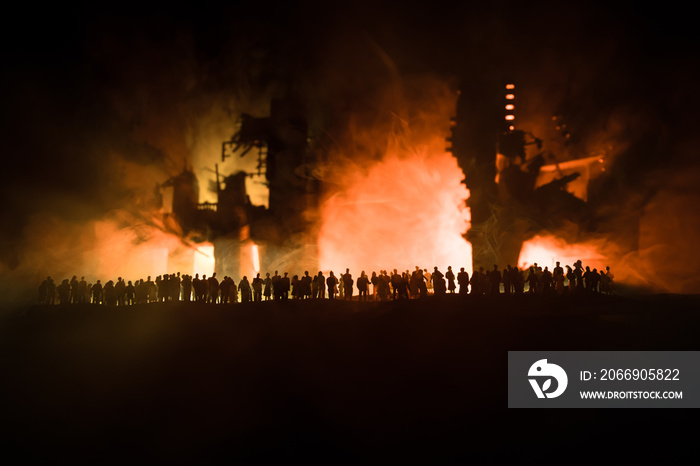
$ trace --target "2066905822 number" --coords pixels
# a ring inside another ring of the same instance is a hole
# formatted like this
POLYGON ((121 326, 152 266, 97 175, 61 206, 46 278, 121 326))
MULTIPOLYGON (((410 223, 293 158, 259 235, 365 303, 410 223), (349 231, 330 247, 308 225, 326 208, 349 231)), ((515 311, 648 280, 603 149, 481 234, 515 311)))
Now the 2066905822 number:
POLYGON ((679 380, 679 369, 601 369, 601 380, 608 380, 612 381, 617 380, 662 380, 675 381, 679 380))

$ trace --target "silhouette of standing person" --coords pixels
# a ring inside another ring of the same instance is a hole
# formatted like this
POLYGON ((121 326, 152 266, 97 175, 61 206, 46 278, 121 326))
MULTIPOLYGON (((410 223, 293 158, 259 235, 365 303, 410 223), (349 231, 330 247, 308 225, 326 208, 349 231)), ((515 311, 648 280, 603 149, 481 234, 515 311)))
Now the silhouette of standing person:
POLYGON ((49 304, 54 305, 56 301, 56 285, 54 281, 51 277, 48 277, 47 280, 46 297, 47 295, 46 304, 49 304))
POLYGON ((418 287, 419 297, 427 297, 428 293, 428 291, 425 277, 422 269, 418 269, 417 274, 417 283, 418 287))
POLYGON ((566 267, 567 271, 566 273, 566 277, 568 281, 568 292, 572 292, 574 290, 576 282, 576 276, 574 273, 573 269, 568 265, 566 267))
POLYGON ((135 287, 132 283, 132 281, 128 281, 127 285, 125 289, 125 305, 133 305, 135 302, 135 287))
POLYGON ((591 291, 598 294, 599 290, 600 278, 601 278, 599 273, 595 267, 591 272, 591 280, 592 282, 591 287, 591 291))
POLYGON ((408 292, 409 282, 410 277, 407 273, 403 273, 400 277, 398 281, 398 300, 404 300, 409 298, 408 292))
POLYGON ((192 288, 192 276, 185 274, 182 278, 182 297, 183 301, 187 302, 191 302, 192 288))
POLYGON ((390 287, 390 278, 384 270, 380 273, 379 277, 377 295, 377 299, 380 301, 384 301, 389 299, 390 287))
POLYGON ((234 280, 230 277, 228 279, 230 287, 230 297, 231 303, 237 303, 238 301, 238 289, 236 284, 234 280))
POLYGON ((459 285, 459 294, 464 295, 468 294, 468 287, 470 279, 468 272, 465 271, 464 267, 462 267, 457 275, 457 282, 459 285))
POLYGON ((439 271, 436 265, 432 274, 433 287, 434 291, 434 295, 439 296, 446 294, 447 285, 445 281, 444 275, 439 271))
POLYGON ((394 269, 390 281, 392 288, 392 299, 396 300, 398 296, 398 288, 401 282, 401 275, 398 274, 397 269, 394 269))
POLYGON ((178 273, 171 276, 171 296, 173 301, 180 301, 182 279, 179 271, 178 273))
POLYGON ((552 292, 553 280, 552 273, 549 271, 547 266, 546 266, 540 278, 542 289, 543 294, 549 294, 552 292))
POLYGON ((251 301, 251 287, 246 275, 244 276, 240 282, 238 286, 241 296, 241 303, 247 303, 251 301))
POLYGON ((534 266, 530 266, 529 273, 527 279, 529 287, 528 293, 532 294, 536 293, 538 289, 538 285, 539 279, 534 266))
POLYGON ((68 279, 64 279, 61 284, 57 286, 56 291, 58 292, 59 300, 59 304, 65 305, 70 303, 71 293, 71 285, 68 279))
POLYGON ((231 288, 230 284, 231 284, 228 276, 224 276, 224 277, 219 286, 220 292, 220 302, 223 304, 227 304, 230 299, 231 288))
POLYGON ((376 272, 377 271, 373 271, 370 280, 371 285, 372 283, 372 299, 375 300, 377 299, 377 296, 379 281, 380 280, 376 272))
POLYGON ((583 278, 585 290, 587 292, 592 292, 592 286, 593 282, 592 273, 589 266, 586 266, 585 272, 583 274, 583 278))
POLYGON ((600 292, 603 294, 612 294, 613 288, 613 276, 608 265, 605 270, 600 272, 600 292))
POLYGON ((513 294, 515 289, 515 282, 514 269, 509 263, 506 268, 503 270, 502 275, 503 289, 505 294, 513 294))
POLYGON ((418 281, 419 283, 418 273, 420 269, 416 266, 414 271, 410 274, 409 283, 409 287, 410 293, 414 298, 418 296, 419 292, 419 286, 418 281))
POLYGON ((455 292, 456 288, 455 280, 455 276, 451 266, 448 266, 448 270, 445 274, 445 278, 447 279, 447 290, 452 294, 455 292))
POLYGON ((82 276, 78 284, 78 303, 85 303, 89 301, 89 297, 87 298, 86 299, 87 289, 87 283, 84 276, 82 276))
POLYGON ((501 274, 497 265, 494 265, 494 269, 490 272, 489 276, 490 286, 490 294, 495 295, 501 294, 500 293, 501 274))
POLYGON ((312 297, 312 291, 313 281, 308 272, 309 271, 305 271, 303 276, 300 281, 301 283, 301 295, 302 299, 308 299, 312 297))
POLYGON ((318 275, 314 275, 311 279, 311 297, 314 299, 318 299, 319 288, 318 275))
POLYGON ((291 294, 293 299, 301 299, 302 294, 301 289, 301 282, 298 277, 298 275, 294 275, 292 278, 291 283, 291 294))
POLYGON ((364 270, 362 271, 360 276, 357 281, 357 286, 359 294, 359 301, 367 301, 368 297, 368 287, 370 282, 364 270))
POLYGON ((328 289, 329 299, 334 300, 337 293, 338 289, 337 290, 338 280, 336 276, 335 278, 334 272, 330 270, 329 276, 326 280, 327 287, 328 289))
POLYGON ((319 271, 318 275, 316 276, 317 296, 318 299, 325 299, 326 281, 326 280, 322 272, 323 271, 319 271))
POLYGON ((262 301, 263 284, 263 280, 258 272, 256 276, 252 282, 253 295, 253 299, 256 303, 262 301))
POLYGON ((78 303, 78 293, 79 281, 77 280, 77 276, 74 275, 70 281, 70 303, 74 304, 78 303))
POLYGON ((200 301, 200 290, 201 290, 199 274, 197 273, 196 273, 192 280, 192 288, 194 292, 194 301, 196 302, 200 301))
POLYGON ((353 286, 354 280, 353 280, 348 267, 345 273, 342 278, 343 282, 344 294, 344 300, 351 300, 353 293, 353 286))
POLYGON ((282 298, 283 300, 287 300, 289 298, 289 294, 291 286, 290 278, 288 276, 288 272, 284 272, 284 276, 280 279, 281 283, 282 298))
POLYGON ((219 295, 219 282, 216 277, 216 273, 213 273, 211 277, 207 280, 208 285, 209 303, 217 303, 219 295))
POLYGON ((103 289, 104 301, 105 305, 113 306, 117 304, 117 299, 115 291, 114 283, 111 279, 104 285, 103 289))
POLYGON ((119 306, 123 306, 125 303, 126 286, 126 282, 121 278, 123 277, 118 277, 118 281, 114 286, 114 290, 116 298, 116 304, 119 306))
POLYGON ((561 266, 559 261, 557 261, 553 269, 552 274, 554 285, 554 289, 556 294, 563 294, 564 290, 564 281, 565 277, 563 268, 561 266))
POLYGON ((584 286, 583 275, 584 273, 581 260, 578 260, 574 265, 574 272, 576 284, 575 290, 580 293, 584 291, 584 286))
POLYGON ((427 291, 430 293, 433 289, 432 276, 428 271, 427 269, 423 269, 423 274, 425 278, 427 291))
POLYGON ((97 280, 95 284, 93 285, 92 290, 93 300, 93 304, 102 304, 103 287, 100 281, 101 280, 97 280))
POLYGON ((264 280, 264 287, 263 294, 265 301, 269 301, 271 299, 272 291, 272 280, 270 276, 270 273, 266 273, 266 277, 264 280))

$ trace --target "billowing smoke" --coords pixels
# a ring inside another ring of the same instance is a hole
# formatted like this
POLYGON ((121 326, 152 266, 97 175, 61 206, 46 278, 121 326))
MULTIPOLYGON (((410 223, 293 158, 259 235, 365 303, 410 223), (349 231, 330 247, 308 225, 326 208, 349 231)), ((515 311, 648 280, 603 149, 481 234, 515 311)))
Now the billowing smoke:
POLYGON ((338 190, 325 201, 321 211, 323 222, 320 229, 319 248, 321 269, 343 271, 347 267, 356 274, 363 270, 368 272, 393 269, 412 270, 416 266, 432 270, 435 265, 444 272, 450 264, 453 268, 464 267, 471 272, 471 250, 463 235, 468 228, 468 214, 464 203, 469 193, 461 182, 463 177, 455 159, 442 148, 422 148, 403 150, 391 148, 382 160, 338 167, 341 171, 338 190))
POLYGON ((617 281, 635 291, 686 293, 700 293, 696 278, 700 273, 699 261, 692 246, 698 239, 700 217, 692 206, 700 197, 697 141, 692 114, 698 103, 696 94, 689 93, 698 70, 688 62, 687 50, 678 36, 686 33, 673 25, 673 35, 666 36, 663 11, 654 20, 621 22, 609 15, 610 29, 600 36, 577 33, 587 21, 551 22, 550 47, 532 48, 538 53, 522 55, 527 65, 518 64, 512 76, 516 84, 516 123, 518 128, 531 132, 543 140, 543 149, 529 148, 529 156, 542 151, 546 163, 555 169, 542 182, 570 173, 562 166, 574 159, 591 158, 593 163, 575 168, 583 175, 567 188, 588 202, 587 210, 576 218, 576 224, 564 220, 557 228, 547 227, 533 233, 522 249, 519 266, 534 263, 551 268, 555 260, 570 264, 579 259, 598 269, 610 266, 617 281), (641 32, 636 28, 647 28, 651 22, 658 26, 641 32), (584 37, 591 40, 582 47, 579 42, 584 37))
POLYGON ((449 264, 458 271, 461 266, 471 271, 471 248, 463 237, 469 226, 469 214, 465 202, 469 194, 463 182, 464 176, 454 157, 446 151, 450 120, 456 109, 457 90, 453 83, 428 75, 401 76, 383 51, 370 47, 369 51, 377 55, 377 67, 384 72, 372 73, 373 88, 362 93, 353 93, 357 98, 346 111, 346 119, 334 138, 334 142, 318 171, 327 188, 320 210, 319 245, 319 260, 321 269, 344 272, 348 267, 355 276, 364 270, 368 274, 382 270, 413 270, 417 266, 432 271, 436 265, 444 272, 449 264))
MULTIPOLYGON (((482 82, 510 78, 518 85, 517 125, 545 139, 551 152, 564 159, 599 155, 604 161, 586 189, 593 213, 573 230, 539 231, 566 243, 593 246, 618 276, 655 290, 698 292, 699 261, 693 256, 698 235, 698 168, 693 112, 699 102, 687 98, 697 79, 692 28, 678 28, 676 18, 655 10, 551 4, 548 11, 507 4, 402 6, 373 2, 353 8, 307 3, 270 6, 258 3, 219 9, 146 8, 131 16, 91 7, 76 10, 71 20, 37 19, 30 34, 22 23, 2 29, 6 55, 2 74, 4 175, 0 235, 0 293, 19 302, 33 301, 39 281, 48 274, 59 280, 74 275, 128 275, 98 255, 137 269, 151 242, 156 250, 192 250, 174 235, 162 236, 164 230, 176 232, 179 226, 163 221, 155 185, 191 166, 199 177, 201 201, 215 200, 209 188, 216 162, 221 174, 253 169, 254 159, 220 161, 221 142, 231 137, 238 115, 268 116, 270 98, 290 90, 308 100, 310 136, 326 156, 314 173, 326 186, 321 206, 319 254, 323 268, 358 268, 469 267, 469 246, 460 236, 468 226, 462 173, 444 149, 456 96, 452 80, 474 75, 482 82), (567 146, 550 117, 561 114, 572 135, 567 146)), ((264 204, 264 191, 251 177, 248 191, 254 204, 264 204)))
POLYGON ((700 258, 695 247, 700 229, 700 216, 694 207, 700 200, 697 181, 700 172, 696 163, 688 161, 687 156, 696 151, 678 140, 665 140, 660 143, 649 138, 648 134, 658 134, 659 127, 653 124, 653 118, 648 115, 646 119, 638 113, 618 121, 617 131, 623 128, 628 130, 615 133, 616 138, 602 139, 608 147, 620 148, 614 155, 605 157, 603 167, 607 169, 585 178, 588 188, 591 211, 585 221, 577 225, 567 224, 560 229, 542 231, 524 244, 518 265, 527 266, 534 262, 551 268, 555 260, 571 265, 577 260, 600 270, 610 266, 617 282, 632 291, 676 293, 700 293, 700 258), (646 128, 637 132, 629 130, 642 122, 646 128))
POLYGON ((658 186, 645 202, 622 203, 613 210, 618 219, 610 224, 618 227, 623 233, 610 231, 609 225, 604 231, 581 231, 565 230, 553 232, 543 232, 525 243, 521 252, 519 265, 528 266, 535 262, 539 265, 551 267, 556 260, 569 265, 580 259, 585 265, 602 270, 609 265, 617 282, 625 289, 632 291, 695 294, 700 293, 700 255, 696 246, 700 229, 700 217, 695 207, 700 201, 700 194, 697 189, 698 169, 689 167, 687 172, 673 168, 653 172, 653 184, 658 186))
POLYGON ((679 166, 653 172, 658 187, 649 201, 644 204, 640 217, 638 249, 620 257, 613 256, 614 263, 619 267, 621 278, 647 290, 658 292, 695 294, 700 293, 700 256, 697 246, 700 229, 700 215, 696 207, 700 201, 700 195, 697 182, 700 172, 697 167, 685 167, 679 166))
MULTIPOLYGON (((221 142, 232 137, 239 113, 262 114, 268 110, 271 82, 262 79, 253 93, 243 94, 259 56, 248 56, 249 50, 230 50, 226 57, 242 66, 224 75, 211 73, 212 63, 202 59, 193 28, 160 13, 147 20, 122 17, 99 18, 75 26, 85 39, 50 58, 57 61, 49 74, 41 61, 41 52, 34 51, 35 65, 19 64, 5 76, 12 86, 5 101, 13 116, 6 124, 5 148, 10 152, 2 194, 7 206, 2 213, 0 264, 2 300, 20 304, 35 302, 38 284, 49 275, 57 282, 75 275, 91 280, 136 279, 179 271, 192 274, 194 265, 213 261, 207 248, 181 237, 179 225, 167 214, 167 191, 156 187, 186 167, 198 173, 201 190, 200 201, 214 201, 210 186, 215 179, 214 168, 218 161, 221 174, 250 169, 251 161, 232 157, 221 163, 221 142)), ((260 196, 252 183, 251 198, 261 203, 260 196)))

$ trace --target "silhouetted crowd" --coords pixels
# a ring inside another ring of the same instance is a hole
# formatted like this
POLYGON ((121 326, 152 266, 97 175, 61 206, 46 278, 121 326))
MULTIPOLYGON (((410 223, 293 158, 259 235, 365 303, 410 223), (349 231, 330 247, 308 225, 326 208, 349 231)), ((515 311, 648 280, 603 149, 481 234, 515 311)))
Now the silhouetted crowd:
POLYGON ((572 266, 567 265, 565 270, 558 261, 552 270, 534 265, 524 270, 509 265, 501 271, 496 264, 489 272, 482 267, 470 277, 463 267, 455 274, 450 265, 444 274, 436 266, 432 272, 416 266, 415 270, 402 272, 382 270, 369 276, 363 271, 355 281, 349 269, 337 276, 331 271, 326 278, 322 272, 312 276, 307 271, 301 276, 295 275, 290 278, 287 271, 283 275, 266 273, 265 279, 258 273, 250 282, 246 275, 237 283, 228 275, 220 281, 214 272, 210 277, 173 274, 158 275, 153 281, 149 275, 145 280, 127 281, 120 277, 115 281, 88 283, 84 277, 65 279, 57 286, 50 276, 39 285, 38 302, 44 304, 90 303, 117 306, 172 301, 215 303, 257 302, 275 300, 302 299, 334 299, 351 300, 356 293, 359 301, 379 301, 412 299, 435 295, 458 294, 487 295, 532 293, 536 294, 595 293, 612 294, 615 287, 610 267, 600 272, 582 264, 580 260, 572 266))

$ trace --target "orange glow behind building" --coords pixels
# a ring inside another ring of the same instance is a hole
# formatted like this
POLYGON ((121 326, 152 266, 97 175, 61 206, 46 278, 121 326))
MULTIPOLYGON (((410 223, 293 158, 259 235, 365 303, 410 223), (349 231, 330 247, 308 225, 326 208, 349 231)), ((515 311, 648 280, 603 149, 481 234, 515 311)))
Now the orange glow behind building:
POLYGON ((401 155, 397 150, 367 167, 347 174, 341 189, 322 206, 323 223, 320 231, 319 246, 319 260, 322 271, 344 272, 349 267, 354 277, 364 270, 368 274, 382 270, 414 270, 416 266, 431 271, 436 266, 444 273, 449 265, 457 272, 461 266, 471 273, 471 246, 463 237, 469 226, 469 212, 465 205, 469 192, 461 182, 464 177, 454 157, 444 152, 426 152, 401 155))
MULTIPOLYGON (((149 275, 153 278, 159 275, 178 273, 192 275, 196 274, 211 276, 215 267, 214 248, 211 243, 187 244, 174 234, 165 232, 154 226, 124 227, 110 220, 94 222, 94 237, 82 239, 83 243, 92 244, 91 248, 83 254, 76 255, 78 265, 63 272, 69 276, 75 273, 86 275, 87 279, 93 281, 100 278, 103 282, 121 277, 129 280, 146 279, 149 275)), ((67 256, 73 255, 70 251, 64 251, 67 256)))
POLYGON ((205 275, 209 278, 212 275, 215 269, 215 265, 214 246, 209 243, 205 243, 200 245, 194 249, 194 273, 201 276, 205 275))
POLYGON ((337 274, 349 268, 354 278, 364 271, 368 274, 382 270, 414 271, 417 266, 432 272, 436 266, 444 273, 450 265, 456 274, 462 266, 470 273, 472 268, 472 248, 464 237, 470 226, 470 212, 466 205, 469 192, 463 181, 465 177, 455 157, 446 150, 450 133, 450 119, 455 113, 458 94, 448 83, 425 76, 391 82, 384 91, 378 92, 372 107, 377 109, 367 114, 366 107, 349 122, 347 137, 340 142, 338 152, 329 155, 328 165, 321 168, 329 190, 319 209, 318 248, 319 268, 326 273, 332 270, 337 274))
POLYGON ((257 245, 253 244, 251 247, 251 254, 253 263, 253 267, 254 271, 256 274, 260 272, 260 262, 259 249, 257 245))
POLYGON ((566 265, 574 266, 572 265, 580 259, 584 267, 588 266, 592 269, 604 270, 607 265, 607 261, 606 257, 599 253, 597 247, 592 244, 580 243, 570 244, 560 238, 553 236, 540 236, 538 235, 524 243, 521 250, 518 262, 518 267, 525 269, 536 263, 543 268, 548 266, 551 271, 558 260, 563 268, 566 265))

